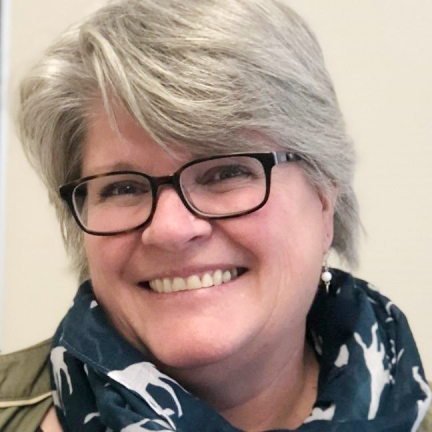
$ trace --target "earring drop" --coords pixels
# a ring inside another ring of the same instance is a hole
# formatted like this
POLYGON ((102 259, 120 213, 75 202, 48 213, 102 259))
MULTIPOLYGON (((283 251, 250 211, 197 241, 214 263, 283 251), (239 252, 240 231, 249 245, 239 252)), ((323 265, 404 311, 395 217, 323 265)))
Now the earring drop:
POLYGON ((324 284, 327 294, 329 293, 330 287, 330 283, 332 279, 332 275, 328 267, 327 262, 327 257, 326 255, 323 267, 323 270, 321 275, 321 279, 324 284))

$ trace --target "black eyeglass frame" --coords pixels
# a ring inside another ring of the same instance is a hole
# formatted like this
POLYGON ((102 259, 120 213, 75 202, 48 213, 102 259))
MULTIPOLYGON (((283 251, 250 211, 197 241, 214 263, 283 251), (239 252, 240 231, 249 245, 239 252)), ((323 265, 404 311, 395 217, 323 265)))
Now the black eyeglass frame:
POLYGON ((61 197, 66 203, 79 227, 85 232, 92 235, 101 236, 111 236, 130 232, 141 229, 151 222, 155 212, 157 204, 158 190, 160 186, 167 185, 172 186, 177 193, 185 207, 193 214, 206 219, 227 219, 241 216, 252 213, 263 207, 268 200, 270 192, 271 178, 271 171, 274 166, 283 163, 299 161, 301 157, 295 153, 284 151, 272 151, 274 152, 256 153, 234 153, 196 159, 185 164, 172 174, 167 176, 154 177, 141 172, 126 170, 102 173, 81 178, 63 185, 59 189, 59 193, 61 197), (225 158, 229 157, 250 157, 259 161, 262 165, 264 170, 266 182, 266 190, 265 195, 261 203, 254 207, 244 211, 222 215, 214 215, 202 212, 194 207, 188 200, 182 189, 180 178, 183 171, 191 166, 202 162, 225 158), (134 227, 124 230, 108 232, 101 232, 90 230, 83 225, 75 208, 73 197, 75 189, 82 184, 91 180, 102 177, 106 177, 123 174, 130 174, 142 176, 148 180, 151 186, 152 198, 152 207, 148 218, 140 224, 134 227))

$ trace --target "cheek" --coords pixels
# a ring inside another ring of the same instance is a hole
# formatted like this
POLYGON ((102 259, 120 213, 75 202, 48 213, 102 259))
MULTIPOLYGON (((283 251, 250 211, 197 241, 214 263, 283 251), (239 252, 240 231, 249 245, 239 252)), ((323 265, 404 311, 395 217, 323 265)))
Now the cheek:
POLYGON ((108 279, 113 282, 112 277, 121 277, 124 267, 130 259, 133 249, 133 242, 131 236, 124 236, 102 237, 86 235, 84 245, 89 266, 90 276, 93 282, 97 287, 99 281, 104 281, 108 279))
POLYGON ((261 260, 289 262, 298 259, 306 260, 310 258, 313 262, 317 256, 320 262, 322 255, 322 243, 324 235, 324 228, 321 204, 319 198, 312 195, 302 201, 282 194, 277 198, 275 194, 261 210, 238 219, 227 220, 223 222, 231 237, 261 260))
POLYGON ((287 296, 292 300, 298 297, 313 295, 318 284, 323 258, 323 241, 325 229, 323 218, 323 209, 320 198, 314 191, 303 184, 298 189, 288 190, 284 184, 279 185, 275 182, 270 199, 264 207, 258 211, 242 218, 224 221, 224 225, 231 238, 253 255, 256 269, 262 287, 281 287, 280 291, 275 288, 273 292, 279 300, 287 296))
POLYGON ((292 300, 302 292, 315 291, 319 277, 322 261, 322 255, 320 247, 322 232, 316 219, 312 217, 297 217, 292 210, 283 210, 279 207, 274 210, 270 206, 243 218, 224 222, 226 226, 225 231, 233 241, 249 254, 253 272, 258 278, 258 290, 269 302, 288 296, 292 300))

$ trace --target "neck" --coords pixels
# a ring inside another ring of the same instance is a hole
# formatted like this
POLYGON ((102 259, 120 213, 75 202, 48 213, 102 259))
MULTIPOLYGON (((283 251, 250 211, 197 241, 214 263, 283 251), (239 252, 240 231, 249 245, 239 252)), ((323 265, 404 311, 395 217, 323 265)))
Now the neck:
POLYGON ((186 388, 209 404, 235 427, 249 432, 281 428, 297 429, 310 414, 316 398, 319 367, 312 349, 305 342, 304 331, 302 337, 294 346, 291 342, 287 348, 282 342, 274 351, 263 350, 253 353, 248 353, 244 358, 248 360, 241 362, 229 360, 187 371, 168 371, 171 375, 178 379, 186 388), (232 363, 241 365, 235 368, 232 363))
POLYGON ((310 414, 317 395, 318 372, 319 368, 312 350, 306 345, 304 350, 297 353, 293 353, 293 357, 286 361, 286 365, 274 373, 256 387, 248 395, 244 394, 242 399, 220 411, 223 416, 234 425, 245 431, 259 431, 282 428, 297 429, 310 414))

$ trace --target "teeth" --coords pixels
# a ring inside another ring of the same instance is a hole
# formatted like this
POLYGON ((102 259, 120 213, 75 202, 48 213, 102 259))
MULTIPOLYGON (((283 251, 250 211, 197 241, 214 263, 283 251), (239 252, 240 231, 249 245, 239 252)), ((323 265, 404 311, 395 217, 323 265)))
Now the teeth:
POLYGON ((210 287, 214 285, 212 276, 208 273, 206 273, 202 278, 202 286, 203 288, 210 287))
POLYGON ((188 277, 187 282, 187 288, 190 289, 198 289, 202 287, 202 284, 200 279, 197 275, 193 275, 193 276, 188 277))
POLYGON ((222 281, 225 282, 225 283, 230 281, 231 279, 231 272, 229 271, 225 271, 224 273, 223 271, 222 277, 222 281))
POLYGON ((172 291, 174 292, 187 289, 186 288, 186 283, 184 279, 179 277, 175 277, 172 284, 172 291))
POLYGON ((161 293, 162 292, 164 291, 163 287, 163 283, 162 280, 158 279, 154 281, 156 285, 156 290, 161 293))
POLYGON ((238 277, 238 271, 236 267, 230 270, 223 271, 219 269, 212 273, 208 272, 204 274, 201 278, 199 276, 195 275, 190 276, 186 279, 180 277, 157 279, 150 281, 149 285, 152 290, 161 293, 168 293, 186 290, 191 290, 220 285, 238 277))
MULTIPOLYGON (((223 281, 222 280, 222 270, 216 270, 213 274, 213 282, 215 286, 221 285, 223 281)), ((235 271, 237 274, 237 269, 233 269, 233 273, 235 271)))
POLYGON ((164 280, 163 278, 162 285, 163 291, 161 292, 165 292, 168 293, 172 292, 171 281, 169 279, 165 278, 164 280))

